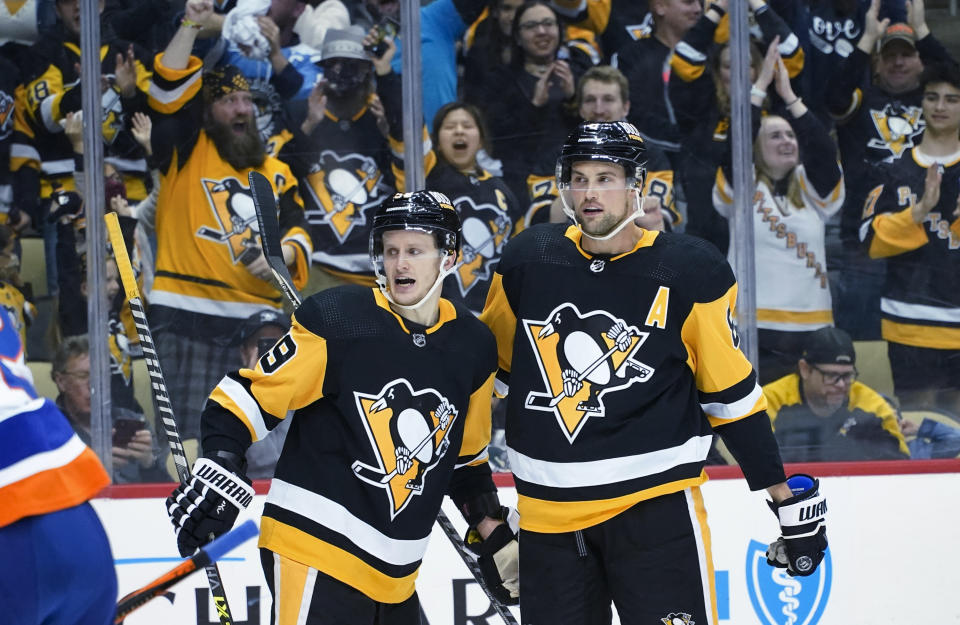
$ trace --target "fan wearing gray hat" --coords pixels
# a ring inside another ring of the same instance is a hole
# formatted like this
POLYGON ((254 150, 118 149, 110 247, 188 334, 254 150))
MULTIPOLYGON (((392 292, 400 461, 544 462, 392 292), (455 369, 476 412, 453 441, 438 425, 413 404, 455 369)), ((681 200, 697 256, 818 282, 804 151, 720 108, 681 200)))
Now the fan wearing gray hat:
POLYGON ((321 50, 322 78, 311 91, 304 119, 279 154, 280 159, 289 164, 300 185, 315 251, 313 261, 324 271, 314 271, 306 290, 307 294, 345 283, 374 285, 373 269, 367 250, 372 216, 380 205, 395 192, 395 177, 392 168, 391 135, 397 142, 402 153, 401 84, 399 76, 392 71, 390 62, 396 50, 392 40, 385 40, 386 52, 378 58, 367 52, 374 39, 356 25, 346 29, 328 29, 321 50))
POLYGON ((811 333, 805 344, 796 372, 765 385, 763 391, 768 403, 768 411, 784 462, 801 462, 903 459, 909 457, 909 450, 900 431, 895 411, 881 395, 857 380, 856 357, 851 337, 841 329, 826 327, 811 333))

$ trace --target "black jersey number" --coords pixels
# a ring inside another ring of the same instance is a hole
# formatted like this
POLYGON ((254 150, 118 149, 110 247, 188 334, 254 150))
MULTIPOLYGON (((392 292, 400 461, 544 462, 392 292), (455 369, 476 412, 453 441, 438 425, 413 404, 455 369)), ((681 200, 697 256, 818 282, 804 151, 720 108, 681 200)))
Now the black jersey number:
POLYGON ((275 344, 273 348, 262 356, 259 361, 260 366, 264 373, 269 375, 275 372, 290 360, 292 359, 296 352, 297 346, 293 338, 288 334, 275 344))

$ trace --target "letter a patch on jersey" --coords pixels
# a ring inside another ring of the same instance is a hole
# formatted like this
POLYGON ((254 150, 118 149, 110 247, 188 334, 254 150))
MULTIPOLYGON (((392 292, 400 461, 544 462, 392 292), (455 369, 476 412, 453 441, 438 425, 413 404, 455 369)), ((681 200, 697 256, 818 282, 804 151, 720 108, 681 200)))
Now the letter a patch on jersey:
POLYGON ((376 464, 355 461, 351 467, 359 479, 385 490, 392 520, 406 507, 413 496, 422 493, 427 474, 447 452, 450 444, 449 435, 458 416, 458 409, 434 389, 415 391, 408 381, 402 378, 388 382, 377 395, 354 392, 357 407, 371 444, 376 464))
POLYGON ((530 391, 525 400, 526 407, 532 410, 552 412, 571 444, 588 419, 607 415, 603 396, 626 388, 632 384, 647 382, 653 375, 655 369, 633 358, 637 351, 650 335, 603 310, 582 314, 573 303, 564 303, 557 307, 543 321, 523 320, 525 331, 532 347, 546 388, 546 392, 530 391))

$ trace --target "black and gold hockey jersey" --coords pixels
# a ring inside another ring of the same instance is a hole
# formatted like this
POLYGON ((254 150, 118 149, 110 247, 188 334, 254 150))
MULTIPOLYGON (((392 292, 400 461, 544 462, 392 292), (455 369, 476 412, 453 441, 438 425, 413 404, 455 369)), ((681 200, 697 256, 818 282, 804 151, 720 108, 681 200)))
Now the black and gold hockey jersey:
MULTIPOLYGON (((28 168, 38 173, 40 197, 48 197, 53 187, 58 186, 65 190, 73 190, 74 153, 60 123, 67 113, 81 110, 81 85, 78 70, 80 62, 80 45, 66 38, 60 41, 53 38, 39 42, 30 50, 35 59, 35 66, 24 70, 23 89, 18 103, 23 109, 23 114, 16 117, 14 143, 10 165, 13 171, 28 168)), ((107 41, 100 47, 101 73, 112 84, 101 96, 104 161, 114 166, 124 176, 128 199, 141 200, 147 196, 148 168, 144 151, 130 133, 130 118, 134 112, 146 110, 147 93, 150 83, 149 52, 134 45, 137 82, 133 97, 124 97, 113 83, 116 73, 115 61, 118 54, 127 52, 130 43, 104 37, 107 41)))
POLYGON ((868 186, 860 235, 872 258, 887 258, 887 276, 880 305, 882 316, 881 327, 883 339, 901 344, 934 349, 960 349, 960 219, 954 215, 960 184, 960 154, 936 160, 924 155, 917 146, 896 161, 882 164, 876 171, 875 183, 868 186), (921 224, 914 223, 910 210, 923 194, 927 168, 943 166, 940 190, 940 199, 921 224))
POLYGON ((496 344, 488 329, 466 310, 441 298, 439 321, 431 327, 418 326, 396 315, 378 290, 352 285, 326 290, 307 299, 295 314, 291 330, 251 369, 228 374, 213 391, 203 415, 203 449, 240 453, 286 418, 293 418, 264 509, 259 545, 328 574, 380 602, 397 603, 411 596, 433 523, 455 471, 484 476, 492 489, 486 458, 491 426, 490 409, 496 366, 496 344))
POLYGON ((455 272, 446 278, 443 289, 443 296, 455 302, 459 302, 477 314, 482 310, 493 274, 504 247, 514 231, 514 225, 522 216, 522 208, 513 193, 502 179, 484 170, 468 176, 442 161, 430 170, 426 179, 426 188, 444 193, 450 198, 460 217, 462 228, 462 246, 460 262, 455 272))
MULTIPOLYGON (((236 170, 220 156, 213 141, 199 126, 203 111, 201 88, 201 60, 193 56, 184 70, 172 70, 163 66, 157 56, 150 105, 155 111, 167 115, 156 122, 153 134, 155 155, 161 172, 156 223, 158 245, 155 278, 151 295, 151 306, 190 312, 205 318, 245 318, 266 306, 282 308, 282 295, 273 285, 252 275, 243 264, 244 253, 258 247, 258 226, 248 179, 250 169, 236 170)), ((306 285, 312 249, 294 176, 286 164, 268 155, 258 171, 268 178, 276 191, 282 243, 292 245, 296 252, 291 274, 298 289, 306 285)))
POLYGON ((772 423, 784 462, 859 461, 863 460, 904 459, 909 458, 909 451, 898 424, 896 413, 887 401, 876 392, 860 382, 854 382, 851 387, 847 404, 825 418, 815 414, 806 406, 798 374, 794 373, 765 385, 762 390, 767 401, 767 411, 772 423))
POLYGON ((293 137, 280 151, 279 158, 288 164, 300 183, 311 234, 315 244, 313 260, 320 268, 357 282, 372 282, 373 269, 369 259, 368 240, 372 217, 381 203, 395 192, 394 180, 390 169, 391 158, 388 142, 378 130, 375 117, 365 105, 354 118, 341 120, 328 111, 324 119, 308 138, 295 129, 293 137))
MULTIPOLYGON (((864 184, 872 178, 870 169, 874 164, 899 158, 920 143, 925 125, 922 113, 922 90, 919 86, 906 92, 893 94, 885 91, 872 80, 871 56, 856 48, 847 57, 840 60, 837 68, 823 92, 827 110, 836 121, 838 147, 845 172, 846 200, 841 217, 841 236, 846 240, 855 241, 863 204, 869 190, 864 184)), ((916 41, 916 48, 924 64, 954 63, 949 53, 931 34, 916 41)))
POLYGON ((712 442, 713 427, 732 432, 749 425, 751 434, 738 437, 738 442, 761 449, 754 457, 770 454, 759 464, 741 464, 752 488, 766 487, 783 480, 761 392, 750 364, 738 349, 739 338, 733 319, 737 287, 731 269, 717 250, 705 242, 683 235, 645 231, 633 250, 616 256, 594 255, 583 250, 577 228, 554 224, 529 228, 511 241, 501 259, 481 318, 495 332, 499 352, 498 394, 509 392, 506 421, 506 442, 519 496, 520 527, 531 531, 551 533, 573 531, 603 522, 638 502, 705 482, 703 467, 712 442))

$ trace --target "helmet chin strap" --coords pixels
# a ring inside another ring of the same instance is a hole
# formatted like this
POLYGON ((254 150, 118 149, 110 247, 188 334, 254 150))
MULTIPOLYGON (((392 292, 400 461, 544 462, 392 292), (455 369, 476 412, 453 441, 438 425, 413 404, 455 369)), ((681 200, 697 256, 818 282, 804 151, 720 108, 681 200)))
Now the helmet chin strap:
POLYGON ((446 277, 451 274, 459 267, 460 263, 455 263, 448 269, 444 269, 443 264, 450 254, 445 254, 440 258, 439 265, 439 273, 434 283, 424 296, 414 304, 408 305, 401 305, 395 301, 389 291, 386 281, 386 276, 378 277, 377 280, 378 287, 391 306, 404 311, 415 311, 422 307, 431 297, 441 285, 446 277))
POLYGON ((564 202, 565 213, 573 220, 575 225, 584 237, 598 241, 605 241, 610 239, 617 235, 627 224, 645 215, 642 205, 644 199, 639 189, 633 188, 635 200, 635 207, 631 214, 627 214, 624 218, 615 228, 605 235, 600 236, 590 234, 584 231, 580 223, 576 218, 576 214, 574 210, 567 210, 566 202, 564 202))

